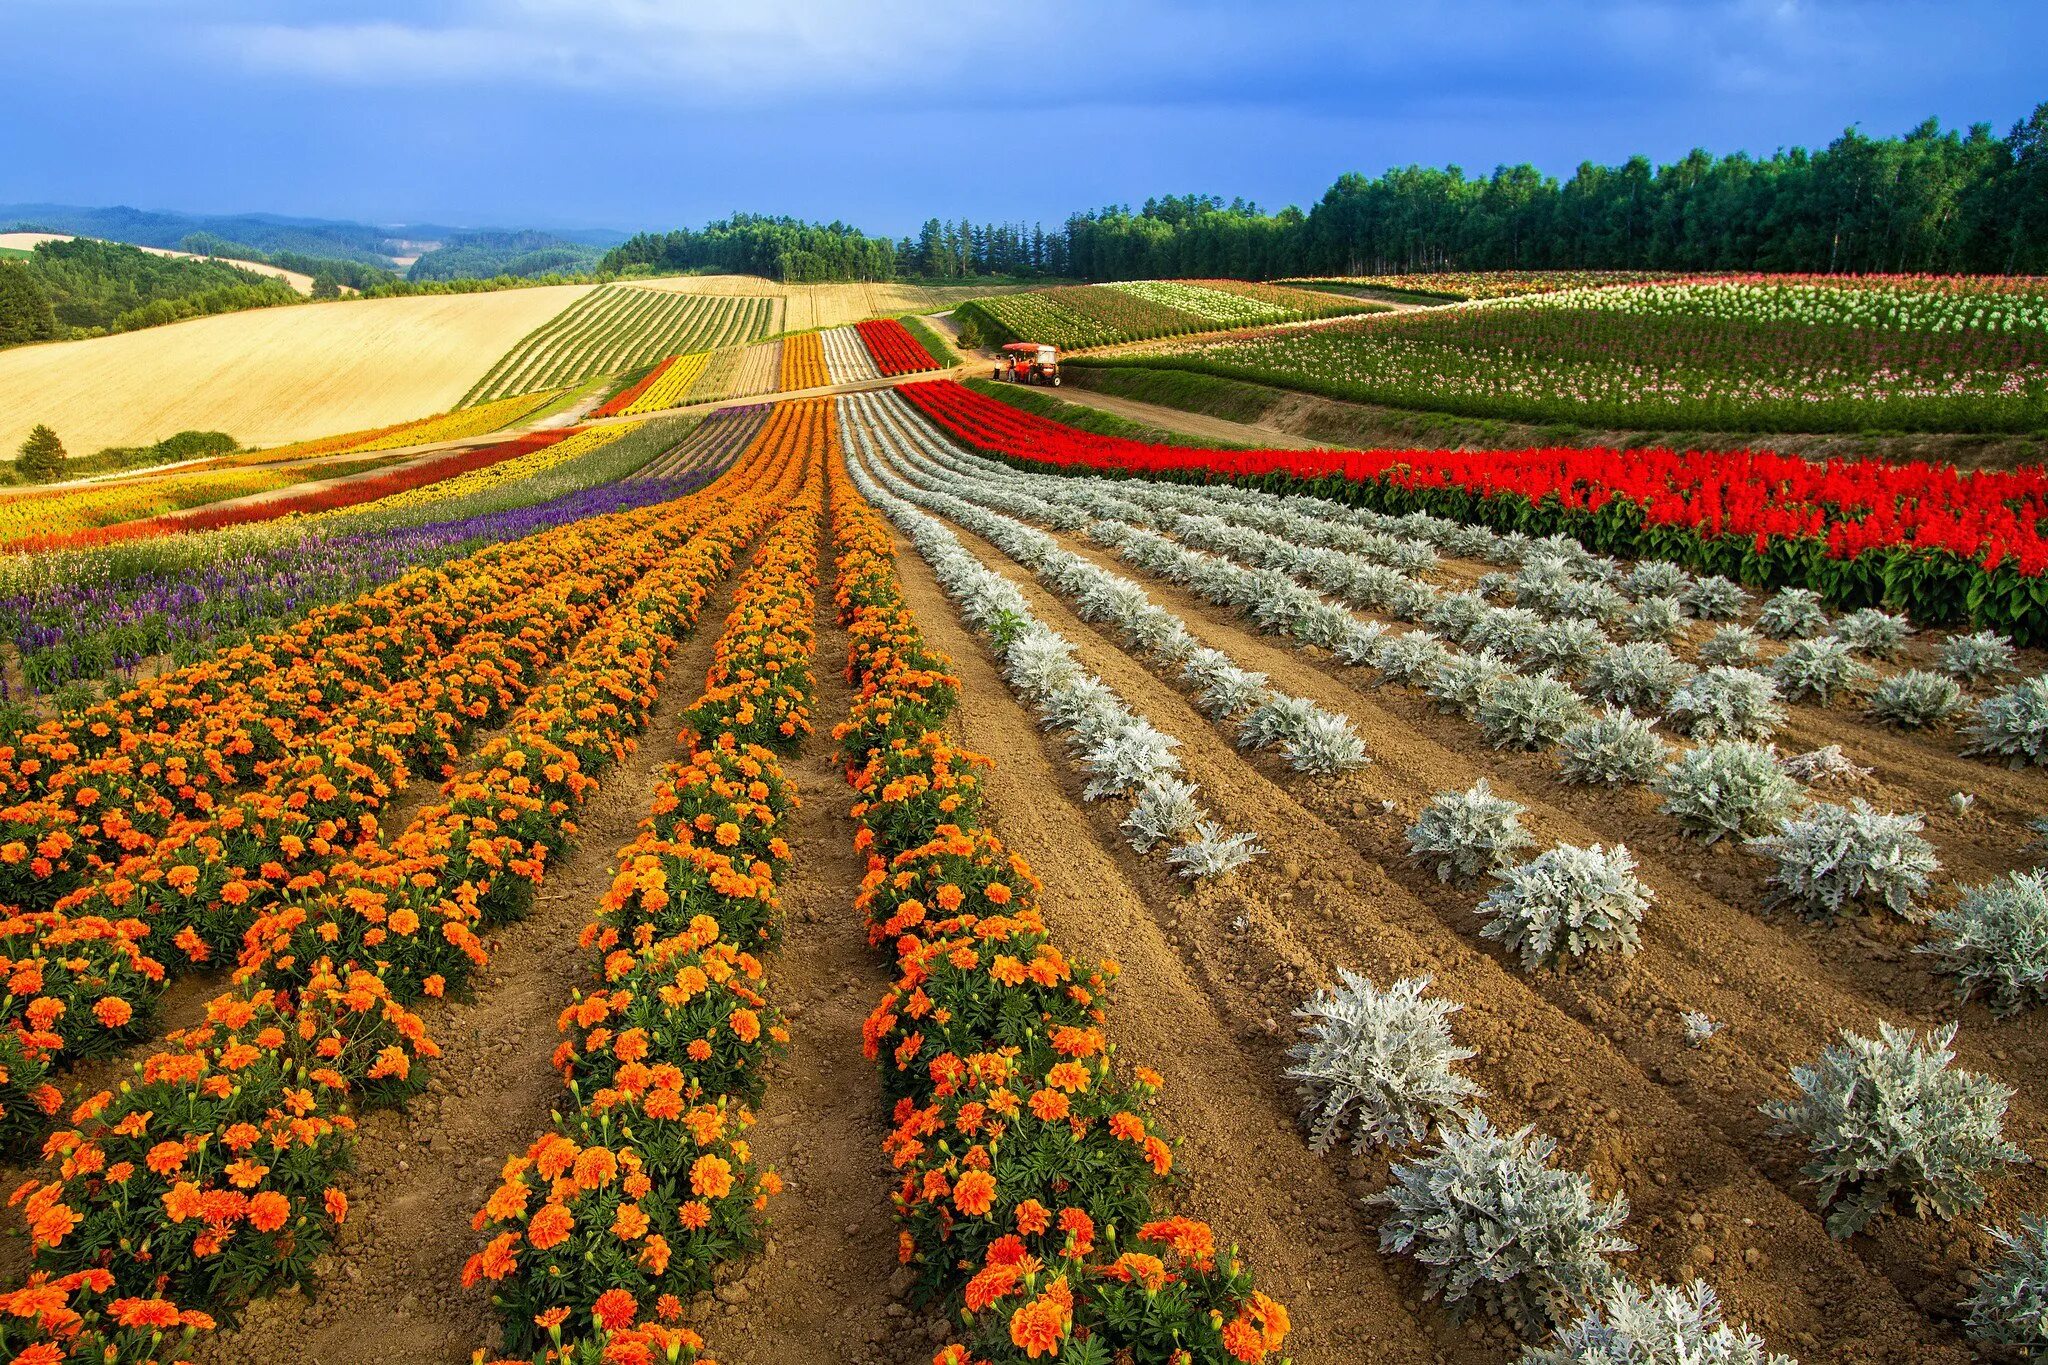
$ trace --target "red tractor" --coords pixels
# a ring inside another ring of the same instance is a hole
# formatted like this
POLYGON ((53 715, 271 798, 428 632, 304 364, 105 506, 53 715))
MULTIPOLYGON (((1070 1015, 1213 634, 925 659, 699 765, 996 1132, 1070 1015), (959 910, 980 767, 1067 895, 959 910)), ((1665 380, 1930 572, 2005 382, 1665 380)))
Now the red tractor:
POLYGON ((994 371, 993 379, 1013 382, 1059 386, 1061 382, 1056 348, 1051 345, 1020 341, 1006 344, 1001 349, 1003 354, 994 371))

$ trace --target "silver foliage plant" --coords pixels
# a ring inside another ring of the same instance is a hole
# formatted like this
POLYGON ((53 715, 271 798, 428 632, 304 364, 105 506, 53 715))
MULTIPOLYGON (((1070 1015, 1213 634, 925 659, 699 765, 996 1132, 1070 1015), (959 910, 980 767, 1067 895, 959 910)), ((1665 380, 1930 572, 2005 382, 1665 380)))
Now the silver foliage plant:
POLYGON ((1648 782, 1663 767, 1668 755, 1667 745, 1655 732, 1653 722, 1639 718, 1627 709, 1612 709, 1570 727, 1559 737, 1560 773, 1565 781, 1578 784, 1615 786, 1648 782))
POLYGON ((1168 851, 1167 862, 1176 874, 1189 881, 1202 880, 1223 875, 1245 865, 1265 852, 1252 833, 1246 832, 1227 834, 1213 821, 1204 818, 1196 823, 1186 840, 1168 851))
POLYGON ((1835 635, 1794 641, 1771 665, 1770 674, 1784 698, 1795 701, 1811 699, 1824 706, 1829 704, 1839 695, 1858 692, 1868 685, 1874 675, 1872 668, 1855 658, 1848 643, 1835 635))
POLYGON ((1951 636, 1942 644, 1937 659, 1937 669, 1967 686, 1988 682, 2015 669, 2017 662, 2013 644, 2007 636, 1988 631, 1982 631, 1972 634, 1951 636))
POLYGON ((1280 750, 1282 759, 1295 771, 1317 776, 1333 776, 1365 766, 1370 762, 1365 742, 1355 732, 1348 717, 1319 709, 1296 732, 1283 740, 1280 750))
POLYGON ((1406 832, 1411 857, 1434 872, 1441 882, 1468 883, 1512 863, 1535 842, 1519 819, 1524 807, 1512 800, 1494 794, 1483 776, 1469 790, 1440 792, 1433 796, 1406 832))
POLYGON ((2025 1359, 2038 1361, 2048 1357, 2048 1221, 2034 1215, 2023 1215, 2017 1233, 2000 1228, 1990 1230, 2000 1254, 1980 1272, 1976 1289, 1965 1302, 1965 1328, 1974 1340, 2018 1351, 2025 1359))
POLYGON ((1827 627, 1827 614, 1818 593, 1810 589, 1786 588, 1774 596, 1765 604, 1758 618, 1757 627, 1762 633, 1776 640, 1810 637, 1820 633, 1827 627))
POLYGON ((1669 597, 1655 596, 1642 599, 1624 615, 1621 631, 1632 641, 1667 641, 1679 638, 1686 633, 1688 625, 1684 609, 1678 601, 1669 597))
POLYGON ((1745 666, 1757 660, 1761 653, 1761 639, 1753 630, 1741 625, 1725 625, 1716 630, 1699 646, 1698 655, 1703 663, 1710 666, 1745 666))
POLYGON ((1918 949, 1934 957, 1939 968, 1957 978, 1959 992, 1964 998, 1984 994, 1993 1013, 2005 1015, 2048 1002, 2048 871, 2016 871, 1990 882, 1962 887, 1957 903, 1931 916, 1929 940, 1918 949))
POLYGON ((1898 1208, 1920 1218, 1951 1219, 1981 1206, 1986 1196, 1979 1179, 2003 1165, 2029 1159, 2002 1135, 2003 1117, 2014 1091, 1982 1074, 1952 1069, 1954 1023, 1922 1035, 1881 1022, 1875 1040, 1845 1030, 1814 1064, 1794 1067, 1791 1077, 1802 1093, 1797 1100, 1771 1102, 1761 1107, 1776 1123, 1773 1133, 1802 1137, 1810 1155, 1805 1174, 1820 1187, 1817 1202, 1834 1237, 1853 1236, 1879 1215, 1898 1208))
POLYGON ((1884 679, 1873 688, 1866 703, 1866 714, 1881 723, 1903 729, 1919 729, 1937 725, 1961 712, 1964 706, 1964 695, 1958 683, 1942 674, 1925 670, 1906 670, 1884 679))
POLYGON ((1962 729, 1966 740, 1962 752, 2004 762, 2011 768, 2048 764, 2048 675, 2040 675, 2008 688, 1982 702, 1962 729))
POLYGON ((1890 660, 1904 647, 1906 637, 1914 632, 1904 616, 1872 608, 1865 608, 1844 615, 1837 621, 1833 635, 1854 651, 1867 657, 1890 660))
POLYGON ((1749 600, 1747 592, 1735 582, 1718 575, 1708 575, 1697 580, 1679 593, 1679 601, 1700 620, 1727 620, 1739 616, 1749 600))
POLYGON ((1731 741, 1707 745, 1687 752, 1666 767, 1650 786, 1663 800, 1660 810, 1676 819, 1685 831, 1711 844, 1725 837, 1746 837, 1764 834, 1805 800, 1797 784, 1787 775, 1770 749, 1748 742, 1731 741))
POLYGON ((1587 718, 1587 706, 1571 686, 1550 673, 1532 675, 1517 674, 1502 679, 1480 696, 1475 718, 1486 740, 1496 749, 1534 750, 1556 742, 1571 726, 1587 718))
POLYGON ((1583 847, 1561 843, 1530 861, 1504 870, 1500 876, 1503 883, 1476 908, 1488 921, 1480 932, 1518 953, 1524 970, 1566 965, 1584 957, 1611 952, 1632 955, 1640 945, 1639 925, 1655 894, 1635 876, 1635 860, 1624 845, 1583 847))
POLYGON ((1679 1288, 1655 1284, 1643 1289, 1620 1279, 1550 1346, 1526 1348, 1517 1365, 1797 1365, 1795 1358, 1767 1350, 1764 1341, 1741 1324, 1728 1325, 1716 1294, 1704 1280, 1696 1279, 1679 1288))
POLYGON ((1426 1141, 1435 1125, 1470 1113, 1469 1103, 1481 1092, 1476 1083, 1456 1070, 1457 1064, 1477 1054, 1456 1044, 1448 1020, 1462 1005, 1429 994, 1429 976, 1402 978, 1383 990, 1364 975, 1341 969, 1338 988, 1318 992, 1295 1011, 1304 1039, 1289 1050, 1294 1062, 1283 1074, 1297 1084, 1312 1148, 1319 1155, 1329 1152, 1348 1132, 1355 1153, 1380 1145, 1396 1149, 1426 1141))
POLYGON ((1152 777, 1139 788, 1121 825, 1127 841, 1135 852, 1143 853, 1190 830, 1203 817, 1195 785, 1171 774, 1152 777))
POLYGON ((1879 904, 1902 917, 1913 918, 1940 864, 1932 845, 1920 835, 1925 823, 1920 815, 1879 812, 1859 797, 1842 806, 1823 802, 1783 821, 1775 833, 1749 840, 1746 847, 1776 862, 1770 878, 1772 904, 1790 904, 1808 919, 1834 919, 1857 904, 1879 904))
POLYGON ((1871 769, 1856 764, 1848 758, 1841 745, 1837 743, 1800 753, 1779 757, 1779 764, 1789 777, 1810 787, 1827 786, 1850 786, 1866 781, 1872 776, 1871 769))
POLYGON ((1607 1258, 1634 1249, 1618 1232, 1629 1212, 1622 1196, 1602 1200, 1584 1174, 1551 1166, 1556 1141, 1527 1127, 1511 1134, 1495 1129, 1482 1114, 1473 1114, 1460 1126, 1445 1127, 1436 1145, 1415 1160, 1392 1166, 1393 1186, 1368 1201, 1390 1208, 1380 1228, 1381 1250, 1409 1253, 1424 1267, 1430 1294, 1441 1297, 1454 1320, 1462 1320, 1475 1310, 1498 1314, 1528 1338, 1549 1333, 1612 1286, 1618 1274, 1607 1258))
POLYGON ((1614 706, 1640 710, 1660 710, 1679 687, 1695 674, 1694 669, 1661 643, 1643 641, 1617 646, 1596 657, 1586 669, 1582 680, 1587 696, 1614 706))
POLYGON ((1767 739, 1787 718, 1775 684, 1767 675, 1743 668, 1717 666, 1701 671, 1678 687, 1665 707, 1665 715, 1680 734, 1697 741, 1767 739))
POLYGON ((1504 679, 1516 674, 1513 664, 1488 650, 1474 654, 1448 654, 1423 683, 1423 689, 1442 709, 1472 716, 1485 696, 1504 679))

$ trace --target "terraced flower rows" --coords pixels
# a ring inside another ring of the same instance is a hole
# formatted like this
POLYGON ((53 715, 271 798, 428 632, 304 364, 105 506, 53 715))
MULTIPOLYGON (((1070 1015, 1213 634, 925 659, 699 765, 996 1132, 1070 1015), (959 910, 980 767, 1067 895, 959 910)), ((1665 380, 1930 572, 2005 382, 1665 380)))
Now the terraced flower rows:
POLYGON ((502 396, 570 386, 601 375, 625 372, 669 356, 755 341, 769 329, 773 301, 767 298, 688 294, 615 282, 586 295, 522 339, 485 374, 465 400, 467 404, 487 403, 502 396))
POLYGON ((1378 305, 1327 293, 1225 280, 1143 281, 1107 285, 1065 286, 973 300, 955 308, 956 319, 974 322, 986 337, 1002 342, 1024 340, 1078 349, 1255 325, 1376 311, 1378 305))

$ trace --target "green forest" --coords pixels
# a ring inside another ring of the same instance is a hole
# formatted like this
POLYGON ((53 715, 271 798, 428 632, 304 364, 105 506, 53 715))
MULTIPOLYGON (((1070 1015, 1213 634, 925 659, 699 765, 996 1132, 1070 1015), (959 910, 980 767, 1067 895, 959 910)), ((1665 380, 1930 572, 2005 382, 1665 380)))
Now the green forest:
POLYGON ((871 237, 839 221, 821 226, 786 217, 735 215, 700 229, 640 234, 606 252, 597 267, 604 274, 744 273, 797 283, 854 280, 887 280, 897 273, 897 250, 889 240, 871 237))
POLYGON ((161 257, 135 247, 83 239, 39 244, 27 257, 0 260, 0 345, 127 331, 203 315, 299 302, 299 297, 287 283, 214 261, 161 257))
POLYGON ((494 232, 461 233, 417 259, 405 277, 412 282, 499 277, 530 278, 546 276, 588 277, 605 253, 601 248, 540 231, 494 232))

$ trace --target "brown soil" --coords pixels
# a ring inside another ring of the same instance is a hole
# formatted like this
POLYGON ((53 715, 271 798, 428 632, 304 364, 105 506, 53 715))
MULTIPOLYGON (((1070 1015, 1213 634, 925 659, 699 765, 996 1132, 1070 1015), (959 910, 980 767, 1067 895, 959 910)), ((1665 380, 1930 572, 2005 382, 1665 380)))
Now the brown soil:
MULTIPOLYGON (((1355 676, 1254 634, 1203 601, 1148 579, 1155 600, 1182 615, 1196 634, 1282 686, 1350 716, 1378 761, 1343 780, 1304 779, 1233 749, 1226 734, 986 545, 965 541, 1024 589, 1043 619, 1078 645, 1081 659, 1184 745, 1180 757, 1228 828, 1253 828, 1273 854, 1254 872, 1180 898, 1150 866, 1134 868, 1202 1009, 1243 1041, 1223 1093, 1236 1092, 1215 1140, 1232 1176, 1246 1168, 1244 1132, 1270 1125, 1283 1140, 1257 1147, 1262 1163, 1293 1156, 1308 1164, 1265 1192, 1280 1204, 1334 1178, 1355 1195, 1383 1185, 1385 1159, 1313 1161, 1292 1125, 1293 1100, 1278 1082, 1289 1010, 1343 964, 1380 979, 1424 970, 1467 1009, 1455 1020, 1496 1121, 1538 1124, 1561 1140, 1561 1159, 1631 1198, 1632 1272, 1673 1282, 1705 1272, 1738 1312, 1777 1346, 1812 1360, 1962 1359, 1952 1320, 1961 1271, 1986 1249, 1971 1219, 1944 1226, 1890 1217, 1846 1244, 1827 1237, 1800 1175, 1797 1143, 1769 1136, 1756 1105, 1789 1091, 1786 1074, 1846 1025, 1867 1031, 1878 1017, 1919 1025, 1956 1014, 1946 988, 1906 957, 1899 927, 1859 922, 1829 930, 1755 912, 1764 872, 1755 858, 1680 841, 1645 793, 1591 794, 1556 782, 1550 757, 1478 751, 1475 730, 1414 694, 1361 688, 1355 676), (1402 831, 1424 800, 1482 775, 1526 806, 1538 843, 1626 839, 1659 895, 1640 955, 1617 967, 1525 974, 1478 936, 1477 892, 1445 888, 1407 863, 1402 831), (1678 1014, 1700 1008, 1731 1026, 1705 1049, 1684 1046, 1678 1014)), ((1328 1192, 1279 1229, 1278 1260, 1259 1245, 1257 1217, 1233 1209, 1215 1221, 1248 1244, 1301 1323, 1300 1360, 1344 1359, 1345 1321, 1364 1311, 1370 1335, 1479 1346, 1482 1328, 1460 1338, 1432 1307, 1402 1322, 1362 1310, 1365 1294, 1342 1278, 1371 1256, 1320 1256, 1292 1242, 1320 1215, 1369 1247, 1373 1216, 1328 1192)), ((2048 1118, 2034 1103, 2045 1053, 2038 1023, 1997 1022, 1969 1007, 1961 1061, 2020 1086, 2007 1134, 2038 1150, 2048 1118)), ((2003 775, 1917 749, 1880 759, 1878 800, 1906 809, 1937 807, 1965 768, 1980 792, 2003 775)), ((2005 829, 1935 819, 1931 833, 1953 873, 1967 877, 2012 865, 2016 839, 2005 829)), ((1196 1009, 1134 971, 1117 1018, 1196 1009)), ((2043 1178, 2026 1169, 1993 1185, 1992 1220, 2042 1203, 2043 1178)), ((1027 737, 976 738, 972 716, 999 684, 970 677, 968 740, 1017 770, 1027 737)), ((1852 755, 1869 763, 1892 739, 1818 713, 1799 717, 1820 743, 1847 727, 1852 755)), ((1216 1050, 1172 1035, 1155 1051, 1215 1087, 1204 1063, 1216 1050)), ((1075 899, 1097 923, 1117 900, 1114 879, 1080 879, 1075 899)), ((1129 863, 1101 814, 1089 812, 1099 855, 1129 863)), ((1380 1265, 1412 1300, 1420 1282, 1403 1262, 1380 1265)), ((1071 778, 1049 768, 1033 782, 1071 794, 1071 778)), ((2015 787, 2012 803, 2038 812, 2040 801, 2015 787)), ((1060 835, 1080 822, 1062 811, 1051 817, 1060 835)), ((928 628, 938 603, 917 602, 928 628)))
MULTIPOLYGON (((1175 399, 1188 407, 1146 404, 1152 411, 1144 420, 1194 435, 1208 434, 1190 421, 1220 417, 1242 424, 1253 435, 1227 438, 1281 444, 1271 438, 1275 432, 1315 445, 1349 448, 1519 449, 1524 448, 1628 448, 1654 446, 1704 450, 1768 449, 1818 460, 1833 458, 1929 459, 1967 469, 2007 469, 2041 464, 2048 456, 2048 442, 2036 435, 1963 435, 1932 433, 1878 436, 1847 433, 1745 433, 1600 429, 1463 417, 1342 401, 1240 380, 1177 389, 1175 399)), ((1183 377, 1172 371, 1132 371, 1075 364, 1064 368, 1063 398, 1120 411, 1097 399, 1120 395, 1128 401, 1155 391, 1141 375, 1160 374, 1168 381, 1183 377)))

